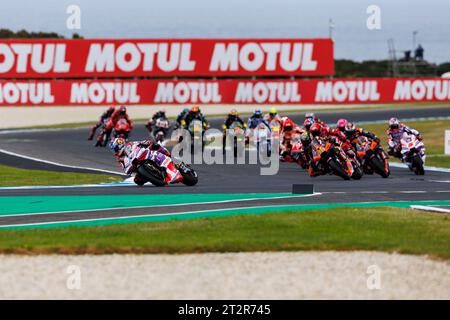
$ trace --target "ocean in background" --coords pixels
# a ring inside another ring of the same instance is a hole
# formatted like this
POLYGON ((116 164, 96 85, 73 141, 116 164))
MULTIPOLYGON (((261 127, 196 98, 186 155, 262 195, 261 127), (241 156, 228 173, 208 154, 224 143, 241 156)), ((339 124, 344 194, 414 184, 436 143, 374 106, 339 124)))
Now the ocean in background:
POLYGON ((218 38, 222 37, 253 38, 283 38, 298 37, 302 38, 329 37, 329 18, 333 19, 335 26, 333 33, 335 44, 335 58, 340 59, 345 58, 354 60, 383 59, 388 58, 387 39, 395 39, 396 50, 411 50, 413 45, 413 31, 417 30, 417 44, 421 44, 425 49, 425 60, 439 63, 450 61, 450 0, 429 0, 425 1, 413 0, 311 0, 307 1, 293 0, 130 0, 124 1, 104 0, 2 0, 0 12, 0 28, 20 30, 57 32, 69 37, 76 32, 87 38, 218 38), (75 3, 81 7, 81 30, 67 30, 66 25, 66 7, 75 3), (370 4, 378 5, 381 10, 381 30, 368 30, 366 26, 367 15, 366 10, 370 4))

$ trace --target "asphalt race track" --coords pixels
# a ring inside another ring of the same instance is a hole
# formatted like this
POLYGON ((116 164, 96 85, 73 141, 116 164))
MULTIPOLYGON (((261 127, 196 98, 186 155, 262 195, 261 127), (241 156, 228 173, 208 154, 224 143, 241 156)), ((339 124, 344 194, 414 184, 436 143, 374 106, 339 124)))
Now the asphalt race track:
MULTIPOLYGON (((132 215, 147 215, 180 212, 191 210, 210 210, 226 208, 315 203, 343 203, 385 201, 450 200, 450 172, 427 171, 425 176, 419 177, 403 168, 392 167, 390 178, 384 179, 377 175, 366 175, 359 181, 345 181, 335 176, 325 176, 310 178, 304 170, 293 164, 281 163, 278 175, 268 176, 261 176, 259 165, 193 165, 199 176, 199 185, 192 187, 177 185, 160 188, 149 186, 140 187, 127 185, 45 189, 35 188, 20 189, 0 188, 0 196, 60 195, 147 194, 208 194, 231 193, 291 193, 293 184, 313 184, 316 195, 308 197, 296 197, 281 199, 271 199, 188 205, 172 207, 141 208, 132 210, 122 209, 111 211, 86 211, 78 213, 15 217, 0 217, 0 225, 35 223, 46 221, 59 221, 132 215)), ((92 141, 87 141, 88 128, 78 128, 77 129, 27 130, 0 132, 0 149, 25 156, 76 167, 68 168, 17 157, 0 152, 0 163, 23 168, 78 172, 87 172, 92 170, 86 168, 106 170, 120 174, 120 170, 109 150, 102 148, 94 148, 92 141)), ((338 118, 344 117, 356 122, 385 120, 394 115, 402 119, 409 118, 450 117, 450 107, 440 106, 397 110, 345 111, 316 113, 319 117, 329 123, 335 123, 338 118)), ((137 124, 130 139, 137 140, 146 138, 147 134, 143 124, 137 124)), ((212 127, 220 128, 223 120, 215 119, 210 121, 212 127)), ((303 114, 291 115, 294 121, 302 124, 303 114)))

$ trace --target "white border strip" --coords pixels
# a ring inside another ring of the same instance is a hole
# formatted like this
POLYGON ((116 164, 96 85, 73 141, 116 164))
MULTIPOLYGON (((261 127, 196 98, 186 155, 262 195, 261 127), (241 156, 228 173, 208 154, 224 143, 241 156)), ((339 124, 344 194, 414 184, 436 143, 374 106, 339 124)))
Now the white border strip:
POLYGON ((2 149, 0 149, 0 152, 8 155, 17 157, 33 161, 39 162, 56 166, 69 168, 87 170, 100 172, 104 173, 117 174, 124 176, 126 174, 117 171, 113 171, 95 168, 88 167, 76 166, 68 165, 57 162, 54 162, 42 159, 32 157, 16 153, 2 149))
POLYGON ((425 211, 429 211, 443 213, 450 213, 450 209, 438 208, 430 206, 416 205, 412 205, 411 208, 413 209, 425 211))
MULTIPOLYGON (((423 168, 427 171, 432 171, 439 172, 450 173, 450 168, 444 168, 436 167, 426 166, 423 168)), ((391 167, 408 169, 408 167, 406 164, 394 162, 390 162, 389 165, 391 167)))
MULTIPOLYGON (((173 216, 189 214, 197 213, 223 211, 227 211, 241 209, 269 208, 273 208, 287 206, 286 204, 281 204, 279 205, 260 206, 246 207, 238 207, 218 209, 213 209, 193 211, 175 213, 157 214, 142 215, 128 216, 112 217, 102 218, 89 219, 69 220, 48 222, 44 222, 23 224, 4 225, 0 225, 0 229, 4 228, 19 227, 27 226, 46 225, 59 224, 75 222, 77 223, 80 222, 99 221, 110 220, 115 220, 131 218, 149 217, 154 216, 158 216, 173 215, 173 216)), ((372 202, 354 202, 359 204, 370 203, 374 203, 372 202)), ((424 202, 430 202, 439 201, 441 200, 428 200, 424 202)), ((404 202, 400 200, 398 201, 390 201, 393 202, 404 202)))

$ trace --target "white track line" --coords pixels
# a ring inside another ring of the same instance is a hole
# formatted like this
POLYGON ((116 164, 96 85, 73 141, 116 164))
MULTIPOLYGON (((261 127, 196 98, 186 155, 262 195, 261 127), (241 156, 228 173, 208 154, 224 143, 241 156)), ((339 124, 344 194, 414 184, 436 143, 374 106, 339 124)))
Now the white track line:
POLYGON ((218 204, 234 202, 254 201, 259 200, 263 200, 284 199, 302 197, 309 197, 318 195, 322 195, 319 193, 312 194, 300 195, 284 196, 280 196, 265 198, 255 198, 224 200, 206 202, 188 203, 157 205, 134 206, 126 207, 101 208, 95 209, 70 210, 66 211, 43 212, 31 213, 26 213, 10 214, 4 215, 0 214, 0 218, 7 217, 20 217, 25 216, 44 215, 48 215, 70 213, 90 212, 109 211, 121 210, 130 209, 130 210, 135 209, 151 208, 164 207, 172 207, 192 205, 213 204, 218 204))
POLYGON ((450 209, 438 208, 430 206, 414 205, 412 205, 411 208, 413 209, 425 211, 430 211, 444 213, 450 213, 450 209))
POLYGON ((123 176, 126 174, 117 171, 113 171, 95 168, 88 167, 76 166, 68 165, 56 162, 46 160, 32 157, 20 154, 6 150, 0 148, 0 152, 6 154, 13 156, 18 157, 25 159, 43 163, 52 165, 62 167, 77 169, 87 170, 100 172, 114 174, 118 174, 123 176))
MULTIPOLYGON (((423 168, 427 171, 432 171, 439 172, 450 173, 450 168, 446 168, 434 167, 426 166, 423 168)), ((391 162, 389 165, 391 167, 399 168, 403 168, 408 169, 408 167, 406 164, 400 163, 391 162)))

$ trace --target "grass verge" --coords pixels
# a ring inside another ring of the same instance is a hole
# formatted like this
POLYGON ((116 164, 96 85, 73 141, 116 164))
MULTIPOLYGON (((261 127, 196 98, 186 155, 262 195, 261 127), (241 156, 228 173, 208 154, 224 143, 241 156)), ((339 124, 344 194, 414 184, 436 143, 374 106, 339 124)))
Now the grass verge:
MULTIPOLYGON (((424 142, 426 149, 426 165, 431 166, 450 168, 450 155, 444 155, 444 144, 445 130, 450 130, 450 120, 437 120, 435 121, 416 121, 406 122, 405 124, 421 132, 424 138, 424 142)), ((369 124, 362 126, 367 130, 374 132, 382 141, 382 145, 387 148, 387 138, 386 134, 387 124, 369 124)))
POLYGON ((116 182, 124 180, 121 177, 102 174, 76 173, 47 171, 43 170, 34 170, 22 169, 1 165, 0 166, 0 186, 33 186, 62 185, 85 184, 97 183, 116 182))
POLYGON ((221 218, 115 225, 103 227, 76 227, 55 229, 7 230, 0 231, 0 253, 37 254, 51 253, 70 254, 148 253, 185 253, 208 252, 325 250, 371 250, 412 254, 424 254, 450 260, 450 216, 444 214, 419 212, 411 209, 397 209, 385 207, 365 208, 350 208, 346 207, 323 211, 297 211, 259 215, 249 215, 221 218))

